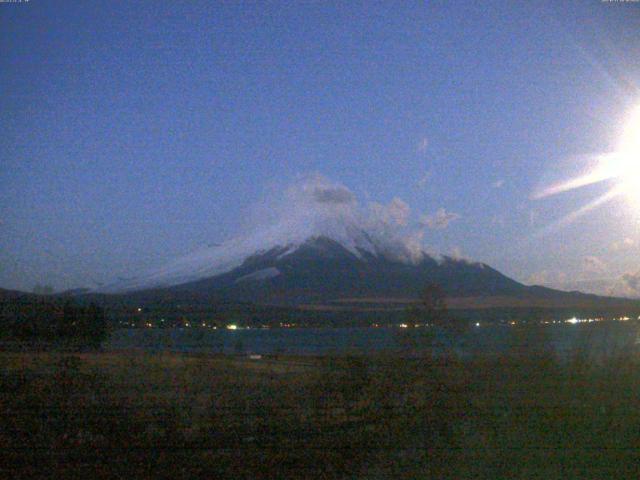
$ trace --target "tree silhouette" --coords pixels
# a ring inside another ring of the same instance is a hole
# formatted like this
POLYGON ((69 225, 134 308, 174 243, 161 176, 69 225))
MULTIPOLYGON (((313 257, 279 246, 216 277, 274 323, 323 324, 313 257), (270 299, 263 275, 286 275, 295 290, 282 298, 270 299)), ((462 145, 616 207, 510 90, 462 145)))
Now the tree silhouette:
POLYGON ((439 284, 433 283, 429 283, 425 288, 422 293, 420 300, 424 311, 424 318, 427 323, 436 326, 445 326, 448 315, 445 292, 439 284))
POLYGON ((47 300, 41 297, 34 300, 12 300, 0 303, 0 337, 29 342, 48 342, 52 344, 71 344, 81 347, 89 347, 98 348, 108 335, 108 324, 104 309, 98 305, 92 304, 86 306, 77 304, 68 299, 63 303, 47 300))
POLYGON ((41 295, 51 295, 54 293, 54 289, 51 285, 46 285, 36 284, 33 289, 32 291, 34 294, 41 295))
POLYGON ((454 318, 449 312, 446 301, 446 294, 443 288, 437 283, 430 283, 424 289, 421 296, 421 302, 423 309, 423 317, 426 323, 444 330, 450 337, 454 337, 464 334, 470 322, 454 318))

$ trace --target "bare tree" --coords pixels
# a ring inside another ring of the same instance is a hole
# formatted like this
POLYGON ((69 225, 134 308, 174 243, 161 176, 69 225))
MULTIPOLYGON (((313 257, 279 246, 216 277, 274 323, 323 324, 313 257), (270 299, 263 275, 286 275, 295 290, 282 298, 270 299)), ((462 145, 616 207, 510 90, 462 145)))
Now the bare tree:
POLYGON ((426 323, 437 326, 445 326, 448 315, 445 292, 439 284, 433 283, 429 283, 425 288, 422 293, 420 300, 424 311, 424 318, 426 323))

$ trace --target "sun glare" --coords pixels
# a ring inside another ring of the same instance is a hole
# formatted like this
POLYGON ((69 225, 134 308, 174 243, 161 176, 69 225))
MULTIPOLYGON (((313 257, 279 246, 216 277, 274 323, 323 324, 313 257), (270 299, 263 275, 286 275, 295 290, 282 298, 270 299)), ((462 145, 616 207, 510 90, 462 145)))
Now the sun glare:
MULTIPOLYGON (((578 212, 585 212, 591 209, 591 206, 597 206, 618 196, 625 196, 640 212, 640 104, 630 114, 624 125, 618 146, 614 152, 597 156, 597 165, 588 173, 548 187, 534 195, 534 198, 543 198, 607 180, 613 181, 614 185, 606 194, 593 202, 589 208, 582 209, 578 212)), ((572 214, 568 217, 573 219, 576 215, 572 214)))
POLYGON ((618 165, 618 178, 624 194, 634 201, 635 206, 640 207, 640 105, 631 114, 625 126, 618 151, 615 154, 618 165))
POLYGON ((621 139, 620 150, 637 156, 640 152, 640 106, 638 106, 631 114, 625 126, 621 139))

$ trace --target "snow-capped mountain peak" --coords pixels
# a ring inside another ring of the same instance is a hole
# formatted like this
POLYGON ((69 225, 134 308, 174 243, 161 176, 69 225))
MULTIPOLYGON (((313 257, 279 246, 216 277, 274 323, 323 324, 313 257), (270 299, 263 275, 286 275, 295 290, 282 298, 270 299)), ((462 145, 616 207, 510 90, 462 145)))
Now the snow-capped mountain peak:
POLYGON ((399 233, 406 219, 406 204, 395 198, 389 206, 375 204, 368 210, 359 207, 350 190, 314 175, 296 186, 285 191, 282 199, 270 203, 251 218, 251 228, 244 234, 217 245, 199 249, 172 261, 162 267, 128 280, 115 283, 101 289, 106 292, 128 291, 177 285, 225 273, 241 265, 249 257, 278 248, 282 257, 295 251, 308 240, 321 237, 330 239, 358 258, 362 258, 363 254, 388 257, 407 263, 419 262, 424 256, 420 234, 413 236, 399 233))

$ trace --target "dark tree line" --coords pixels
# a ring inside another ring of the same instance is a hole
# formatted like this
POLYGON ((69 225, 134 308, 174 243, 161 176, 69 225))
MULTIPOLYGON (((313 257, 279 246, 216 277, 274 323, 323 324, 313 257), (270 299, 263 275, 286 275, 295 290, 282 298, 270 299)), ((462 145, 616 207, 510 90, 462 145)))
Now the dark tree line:
POLYGON ((29 342, 71 342, 93 347, 97 347, 106 339, 108 331, 104 309, 94 304, 86 305, 80 305, 67 301, 63 303, 44 300, 31 300, 11 299, 0 303, 0 337, 6 340, 11 340, 29 342))

